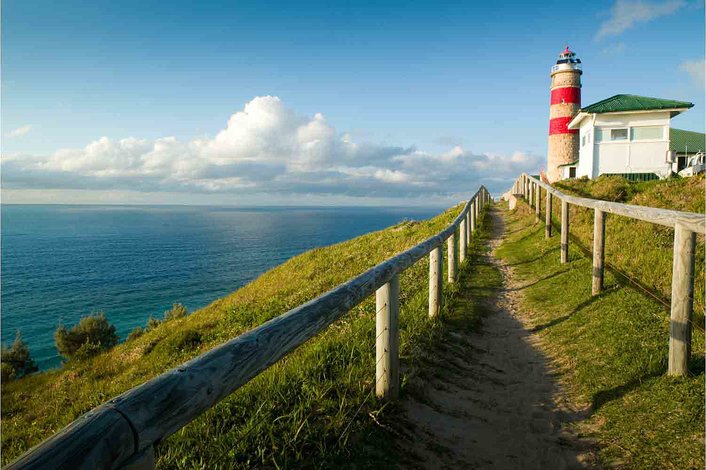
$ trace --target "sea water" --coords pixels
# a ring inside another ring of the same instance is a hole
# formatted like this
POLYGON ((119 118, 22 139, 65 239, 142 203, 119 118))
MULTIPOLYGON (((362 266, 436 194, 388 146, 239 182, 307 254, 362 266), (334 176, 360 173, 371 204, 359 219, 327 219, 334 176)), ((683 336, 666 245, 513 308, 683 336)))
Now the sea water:
POLYGON ((204 306, 244 285, 265 271, 306 250, 335 243, 409 219, 422 220, 438 214, 441 208, 402 208, 380 207, 345 208, 245 208, 188 206, 2 205, 1 331, 3 344, 9 345, 19 329, 41 370, 57 366, 61 361, 54 344, 53 334, 58 324, 73 325, 83 316, 103 311, 122 340, 135 326, 144 326, 150 314, 160 319, 175 301, 184 304, 190 311, 204 306))

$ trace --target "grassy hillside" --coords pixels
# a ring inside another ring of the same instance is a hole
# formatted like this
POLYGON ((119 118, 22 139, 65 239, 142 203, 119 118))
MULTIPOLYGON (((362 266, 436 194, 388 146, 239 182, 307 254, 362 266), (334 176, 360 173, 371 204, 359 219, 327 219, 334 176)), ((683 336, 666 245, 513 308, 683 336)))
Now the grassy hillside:
MULTIPOLYGON (((590 409, 590 417, 578 427, 582 432, 596 439, 601 447, 600 458, 608 466, 643 469, 679 469, 704 468, 704 330, 695 330, 690 377, 677 379, 665 376, 669 338, 669 314, 661 303, 638 287, 611 272, 606 272, 606 290, 599 296, 591 297, 591 260, 573 243, 570 251, 571 263, 560 265, 558 230, 550 240, 545 240, 543 223, 534 222, 534 216, 526 204, 521 203, 515 211, 506 215, 509 235, 497 254, 512 267, 521 286, 523 307, 530 312, 534 328, 553 357, 571 395, 590 409)), ((662 251, 669 250, 669 234, 656 229, 650 240, 647 227, 631 228, 621 227, 615 218, 609 216, 608 261, 626 263, 625 268, 646 279, 659 280, 659 276, 652 277, 651 269, 665 269, 672 258, 662 251), (651 264, 642 267, 636 260, 651 264), (621 250, 628 254, 618 259, 621 250)), ((632 199, 652 202, 663 189, 674 189, 673 183, 649 185, 632 199)), ((587 236, 587 217, 572 212, 572 231, 580 238, 587 236)), ((689 208, 699 208, 696 201, 681 201, 689 208)))
MULTIPOLYGON (((638 288, 645 290, 668 308, 671 291, 672 258, 674 232, 671 228, 608 214, 606 221, 605 259, 607 264, 630 278, 638 288)), ((595 180, 582 179, 566 180, 556 184, 557 189, 574 195, 647 206, 700 213, 705 213, 706 182, 703 176, 692 178, 678 178, 638 183, 630 183, 622 177, 601 177, 595 180)), ((579 246, 589 250, 592 246, 593 228, 593 210, 570 205, 570 232, 579 246)), ((697 239, 694 297, 698 323, 703 324, 704 298, 704 238, 701 234, 697 239)), ((555 221, 560 221, 560 203, 553 205, 555 221)))
MULTIPOLYGON (((233 394, 207 413, 157 447, 158 466, 162 468, 233 468, 257 465, 282 468, 356 461, 376 447, 364 445, 374 431, 376 416, 384 410, 372 395, 374 372, 375 310, 374 295, 316 338, 233 394)), ((232 294, 182 319, 170 321, 89 361, 67 365, 64 369, 35 375, 5 385, 2 390, 2 460, 7 462, 63 427, 84 412, 112 397, 259 324, 315 297, 393 255, 440 231, 457 215, 460 205, 424 222, 408 222, 332 246, 313 250, 292 259, 232 294)), ((401 275, 401 352, 403 365, 412 363, 426 342, 439 333, 439 323, 427 319, 428 260, 424 259, 401 275)))

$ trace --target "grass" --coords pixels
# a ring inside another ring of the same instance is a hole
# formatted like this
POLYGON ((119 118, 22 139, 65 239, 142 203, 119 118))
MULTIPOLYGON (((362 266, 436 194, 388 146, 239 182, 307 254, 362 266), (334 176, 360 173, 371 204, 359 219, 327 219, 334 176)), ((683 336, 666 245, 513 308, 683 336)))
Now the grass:
MULTIPOLYGON (((570 264, 560 265, 558 230, 550 240, 544 239, 544 224, 535 222, 533 212, 524 202, 514 211, 505 213, 509 236, 498 250, 498 255, 513 268, 517 280, 522 286, 522 305, 531 315, 533 329, 540 335, 547 350, 554 357, 571 394, 577 402, 590 405, 591 415, 579 428, 582 432, 596 439, 601 448, 599 457, 604 465, 643 469, 679 469, 704 468, 704 336, 702 330, 695 330, 689 378, 673 378, 666 376, 669 333, 669 315, 662 303, 625 278, 610 271, 606 272, 605 291, 595 298, 591 296, 591 259, 577 245, 588 236, 588 221, 572 212, 571 231, 577 236, 570 248, 570 264)), ((666 234, 648 242, 644 227, 621 228, 617 219, 610 218, 607 259, 614 263, 627 263, 626 268, 649 284, 657 278, 648 276, 650 270, 667 269, 656 261, 668 257, 663 251, 668 250, 666 234), (631 262, 616 257, 621 250, 629 254, 631 262)), ((642 198, 649 201, 655 186, 646 185, 642 198)))
MULTIPOLYGON (((608 214, 606 221, 605 258, 608 265, 631 279, 639 288, 644 290, 664 304, 668 304, 671 292, 672 259, 674 230, 667 227, 608 214)), ((706 181, 702 175, 694 178, 678 178, 637 183, 630 183, 622 177, 601 177, 595 180, 579 179, 561 181, 555 185, 562 191, 585 197, 617 201, 640 205, 700 213, 705 213, 706 181)), ((585 249, 591 249, 593 234, 593 210, 570 205, 570 230, 575 242, 585 249)), ((694 300, 697 323, 702 324, 705 304, 704 235, 697 235, 694 300)), ((556 222, 560 220, 560 204, 553 204, 553 211, 556 222)))
MULTIPOLYGON (((383 452, 389 439, 376 424, 395 409, 378 402, 373 395, 375 327, 374 295, 325 331, 218 404, 208 412, 157 446, 156 456, 158 468, 248 468, 256 466, 279 468, 341 466, 364 468, 391 458, 383 452)), ((291 259, 228 296, 184 318, 175 319, 90 360, 68 364, 64 368, 2 384, 2 463, 8 462, 27 449, 45 439, 91 408, 257 325, 311 299, 401 251, 442 230, 455 216, 461 207, 455 207, 428 221, 404 223, 332 246, 313 250, 291 259)), ((466 310, 454 284, 445 286, 446 303, 443 314, 451 323, 430 320, 427 315, 428 265, 427 257, 401 274, 400 350, 403 370, 413 374, 427 344, 432 344, 449 325, 466 322, 470 317, 461 317, 466 310)), ((466 262, 461 271, 462 279, 472 267, 466 262)), ((481 249, 478 238, 472 249, 481 249)), ((403 377, 403 394, 407 382, 403 377)))

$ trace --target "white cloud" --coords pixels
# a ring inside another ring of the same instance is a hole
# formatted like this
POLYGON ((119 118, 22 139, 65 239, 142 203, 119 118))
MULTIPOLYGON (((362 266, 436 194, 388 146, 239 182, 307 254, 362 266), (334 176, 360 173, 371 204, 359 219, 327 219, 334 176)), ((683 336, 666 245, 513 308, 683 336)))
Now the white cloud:
POLYGON ((647 22, 662 16, 668 15, 685 6, 686 2, 683 0, 671 0, 664 2, 650 2, 639 0, 616 0, 611 9, 609 18, 602 23, 595 37, 597 39, 601 39, 605 37, 618 35, 638 23, 647 22))
POLYGON ((704 59, 700 59, 702 60, 685 61, 681 64, 679 68, 683 71, 687 73, 695 83, 695 84, 703 89, 704 85, 706 82, 706 64, 704 59))
POLYGON ((30 131, 32 126, 30 125, 25 125, 11 131, 6 134, 6 136, 11 138, 20 137, 25 135, 30 131))
POLYGON ((497 191, 504 190, 520 172, 539 169, 540 156, 517 152, 511 155, 475 154, 458 145, 444 153, 434 154, 411 148, 387 146, 366 142, 354 142, 350 134, 337 132, 320 112, 310 117, 297 114, 275 96, 255 97, 231 117, 226 126, 212 137, 183 142, 173 137, 148 140, 131 137, 118 140, 102 137, 79 149, 61 149, 48 156, 9 155, 3 157, 3 181, 5 189, 18 190, 56 189, 155 192, 169 193, 268 194, 275 196, 298 194, 356 197, 416 197, 431 195, 450 197, 468 192, 484 180, 491 179, 497 182, 497 191))

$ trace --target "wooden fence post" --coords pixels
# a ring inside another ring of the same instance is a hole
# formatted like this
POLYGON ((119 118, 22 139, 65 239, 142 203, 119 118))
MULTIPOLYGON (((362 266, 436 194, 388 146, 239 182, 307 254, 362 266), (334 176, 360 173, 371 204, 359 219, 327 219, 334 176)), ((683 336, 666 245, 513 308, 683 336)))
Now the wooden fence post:
POLYGON ((457 269, 457 259, 456 255, 457 247, 457 238, 455 230, 452 235, 448 238, 447 243, 447 248, 448 264, 447 268, 448 274, 447 279, 449 283, 455 282, 456 275, 457 269))
POLYGON ((475 205, 476 203, 474 198, 473 203, 473 204, 470 208, 470 217, 471 225, 470 223, 471 231, 472 233, 476 231, 476 216, 475 205))
POLYGON ((376 379, 376 396, 386 400, 392 400, 397 398, 399 393, 399 331, 398 327, 399 305, 399 276, 395 275, 388 283, 377 289, 376 294, 376 379))
POLYGON ((552 234, 552 209, 553 211, 552 203, 553 201, 551 192, 547 191, 546 197, 545 218, 545 238, 551 238, 552 234))
POLYGON ((603 290, 604 270, 605 233, 605 212, 598 209, 594 209, 594 226, 593 249, 593 260, 592 295, 597 295, 603 290))
POLYGON ((465 221, 466 219, 466 234, 467 246, 470 247, 471 239, 471 223, 470 206, 469 209, 466 214, 465 221))
POLYGON ((536 220, 537 222, 541 221, 541 189, 540 187, 537 183, 535 188, 536 192, 535 197, 535 212, 536 220))
POLYGON ((691 344, 693 312, 694 264, 695 240, 695 233, 676 223, 675 228, 673 262, 670 332, 668 374, 675 376, 685 376, 688 372, 688 362, 691 351, 691 344))
POLYGON ((467 243, 466 234, 467 236, 466 229, 466 221, 465 217, 460 221, 459 234, 460 240, 458 245, 459 251, 459 263, 463 263, 466 258, 467 243))
POLYGON ((562 200, 561 213, 561 263, 568 263, 569 257, 568 258, 569 240, 569 205, 567 201, 562 200))
POLYGON ((443 254, 442 247, 438 246, 431 251, 429 256, 429 317, 436 317, 440 312, 442 304, 443 272, 443 254))

